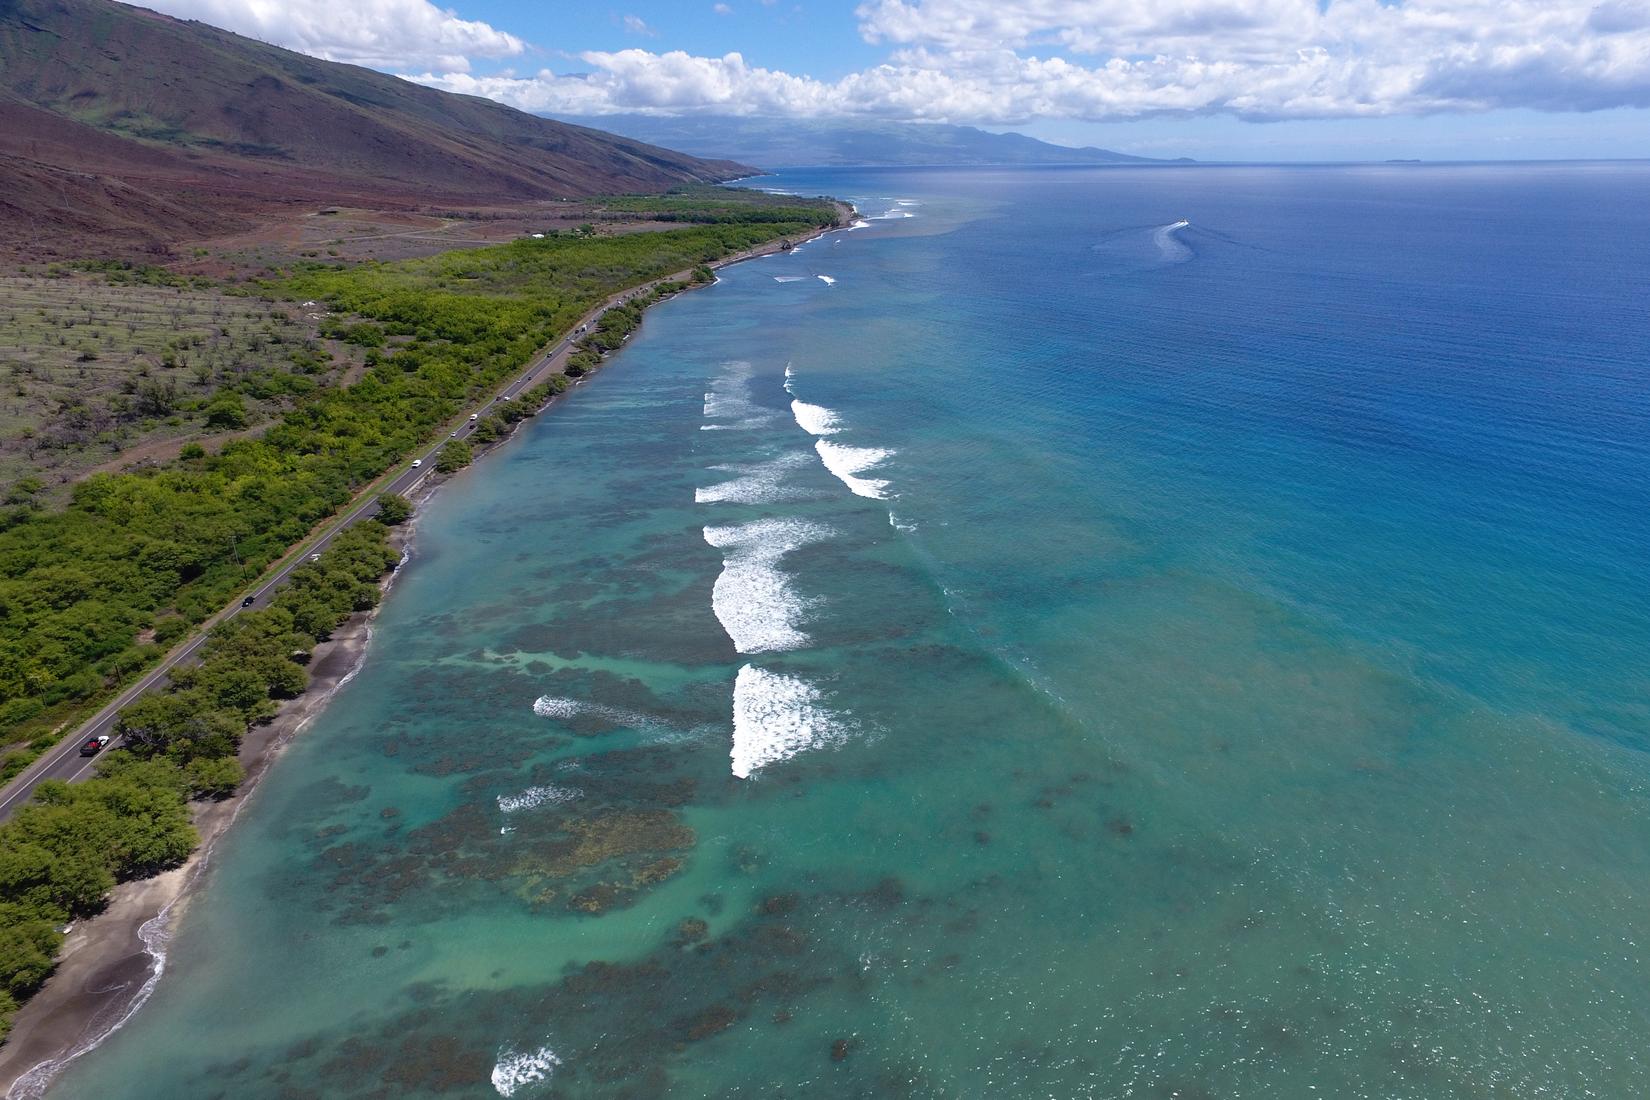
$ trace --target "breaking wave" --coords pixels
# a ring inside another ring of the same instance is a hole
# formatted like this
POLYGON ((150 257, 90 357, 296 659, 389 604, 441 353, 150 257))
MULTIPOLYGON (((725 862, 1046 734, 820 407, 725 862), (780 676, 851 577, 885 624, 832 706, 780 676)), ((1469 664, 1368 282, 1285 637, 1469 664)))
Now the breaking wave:
POLYGON ((584 793, 578 789, 552 786, 532 787, 515 794, 497 796, 497 803, 500 811, 507 814, 535 808, 544 805, 564 804, 582 797, 584 793))
POLYGON ((752 399, 750 389, 751 364, 742 360, 729 363, 723 374, 712 381, 704 397, 703 413, 706 419, 713 422, 701 426, 702 430, 752 429, 770 425, 774 412, 757 405, 752 399))
POLYGON ((549 696, 541 696, 533 703, 533 711, 536 716, 565 719, 573 717, 583 709, 584 705, 574 700, 549 696))
POLYGON ((502 1052, 491 1073, 491 1082, 496 1092, 503 1097, 511 1097, 524 1086, 548 1082, 555 1069, 564 1063, 548 1046, 529 1053, 502 1052))
POLYGON ((734 473, 740 476, 695 490, 695 503, 773 503, 807 498, 810 491, 788 484, 788 474, 810 461, 805 452, 788 452, 768 462, 751 465, 726 465, 711 467, 713 471, 734 473))
POLYGON ((566 721, 580 715, 593 715, 619 727, 647 735, 650 740, 668 742, 692 739, 704 735, 705 729, 684 730, 665 723, 647 714, 604 705, 546 695, 534 700, 533 709, 536 716, 566 721))
POLYGON ((858 475, 881 464, 894 453, 888 449, 852 447, 821 439, 816 442, 816 449, 826 469, 839 479, 856 495, 873 499, 887 499, 888 480, 860 477, 858 475))
POLYGON ((809 639, 799 626, 812 601, 805 600, 794 592, 788 575, 779 568, 779 562, 787 553, 833 534, 830 528, 809 521, 789 519, 766 519, 740 525, 704 527, 703 535, 708 544, 723 551, 724 566, 713 587, 713 611, 740 654, 793 649, 805 644, 809 639))
POLYGON ((817 274, 815 277, 822 281, 828 286, 834 286, 837 280, 832 276, 821 274, 817 274))
POLYGON ((834 434, 841 430, 840 419, 835 412, 827 408, 792 399, 791 408, 797 424, 810 434, 816 436, 822 436, 834 434))
POLYGON ((757 770, 815 748, 841 744, 849 731, 839 716, 821 703, 821 694, 815 686, 799 678, 746 665, 737 672, 733 701, 734 732, 731 753, 731 771, 735 777, 745 779, 757 770))

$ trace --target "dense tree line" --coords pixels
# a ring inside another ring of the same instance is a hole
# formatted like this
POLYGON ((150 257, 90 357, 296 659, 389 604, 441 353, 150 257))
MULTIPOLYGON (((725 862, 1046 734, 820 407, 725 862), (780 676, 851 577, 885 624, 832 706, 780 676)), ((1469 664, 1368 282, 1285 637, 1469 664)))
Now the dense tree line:
MULTIPOLYGON (((298 299, 324 299, 334 312, 358 317, 340 335, 367 348, 367 373, 347 388, 317 388, 258 437, 230 441, 214 454, 193 446, 173 464, 142 472, 94 475, 76 486, 66 509, 42 510, 27 500, 0 510, 0 742, 35 735, 34 750, 50 743, 50 730, 62 718, 153 664, 170 643, 213 612, 315 525, 434 432, 469 401, 506 378, 601 300, 616 291, 710 262, 773 238, 802 233, 834 216, 826 205, 775 204, 770 220, 588 238, 549 237, 407 261, 344 268, 313 265, 261 290, 298 299)), ((597 357, 636 325, 640 308, 609 311, 584 351, 597 357)), ((239 422, 244 412, 226 400, 213 413, 227 427, 239 422)), ((0 779, 19 770, 29 754, 16 754, 0 767, 0 779)))
POLYGON ((374 606, 381 592, 377 582, 397 561, 382 523, 368 521, 341 532, 318 561, 302 564, 266 608, 237 615, 214 627, 199 664, 175 669, 166 690, 145 694, 121 712, 115 729, 126 743, 100 761, 96 778, 74 785, 53 781, 39 785, 33 800, 0 828, 0 1037, 9 1029, 11 1013, 51 974, 65 922, 100 911, 115 883, 148 875, 183 862, 199 841, 190 821, 188 799, 226 797, 242 779, 236 755, 246 729, 272 716, 279 700, 295 696, 307 687, 306 663, 315 645, 353 613, 374 606))

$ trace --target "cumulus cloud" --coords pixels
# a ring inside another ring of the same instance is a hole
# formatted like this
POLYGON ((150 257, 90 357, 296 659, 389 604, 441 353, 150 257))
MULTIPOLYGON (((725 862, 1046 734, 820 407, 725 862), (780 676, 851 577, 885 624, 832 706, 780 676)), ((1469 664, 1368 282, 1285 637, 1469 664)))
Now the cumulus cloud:
POLYGON ((1013 124, 1040 117, 1105 121, 1169 114, 1227 113, 1248 119, 1329 118, 1522 107, 1567 111, 1650 104, 1650 0, 1405 0, 1333 0, 1321 9, 1315 0, 1024 0, 873 0, 857 9, 863 36, 892 50, 886 62, 828 82, 753 65, 736 52, 719 57, 636 50, 579 54, 589 71, 574 77, 546 72, 531 77, 428 74, 414 79, 548 113, 693 112, 745 115, 880 117, 905 120, 1013 124))
MULTIPOLYGON (((1106 121, 1170 114, 1229 114, 1250 119, 1330 118, 1523 107, 1557 111, 1650 105, 1650 0, 864 0, 854 12, 862 38, 887 50, 882 62, 828 81, 755 65, 736 52, 717 57, 638 49, 578 53, 579 72, 475 75, 470 60, 521 55, 526 46, 515 36, 419 0, 147 0, 174 14, 198 18, 313 54, 408 73, 425 84, 483 95, 545 113, 588 114, 630 112, 867 117, 1012 125, 1040 117, 1106 121)), ((640 18, 626 15, 621 24, 632 33, 653 34, 640 18)))
POLYGON ((194 19, 318 57, 384 69, 424 67, 451 72, 468 72, 472 58, 502 58, 521 54, 527 48, 522 39, 479 21, 466 20, 425 0, 286 0, 274 4, 259 0, 142 0, 144 5, 181 18, 194 19))

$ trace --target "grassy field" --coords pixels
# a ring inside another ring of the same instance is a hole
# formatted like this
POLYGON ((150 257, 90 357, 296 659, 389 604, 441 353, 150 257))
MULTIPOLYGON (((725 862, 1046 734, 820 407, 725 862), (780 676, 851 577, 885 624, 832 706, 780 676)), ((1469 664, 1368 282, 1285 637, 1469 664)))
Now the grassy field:
POLYGON ((320 337, 325 310, 230 295, 212 287, 111 282, 109 273, 65 272, 56 275, 0 275, 0 485, 13 501, 36 494, 59 497, 63 486, 120 460, 151 463, 174 458, 185 441, 235 433, 271 420, 305 393, 334 381, 362 361, 359 351, 320 337))

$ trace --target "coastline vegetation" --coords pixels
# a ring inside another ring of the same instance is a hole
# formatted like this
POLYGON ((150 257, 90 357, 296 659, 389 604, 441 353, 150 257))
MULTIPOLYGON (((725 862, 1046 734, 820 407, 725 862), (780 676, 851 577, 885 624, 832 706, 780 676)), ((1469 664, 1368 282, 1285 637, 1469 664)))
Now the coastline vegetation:
POLYGON ((397 564, 384 523, 366 522, 342 531, 317 562, 305 562, 265 608, 242 613, 214 627, 199 664, 174 669, 167 691, 147 693, 121 712, 116 728, 126 745, 99 760, 96 776, 79 785, 49 780, 0 830, 0 1004, 0 1038, 8 1032, 12 1013, 51 974, 66 922, 99 912, 116 883, 153 874, 182 863, 198 844, 188 804, 191 798, 226 798, 243 778, 236 754, 248 728, 272 716, 279 700, 300 694, 308 684, 305 666, 314 647, 352 614, 376 605, 380 578, 397 564))
MULTIPOLYGON (((838 212, 830 202, 740 197, 730 212, 724 191, 653 198, 655 220, 692 223, 684 228, 619 234, 569 233, 408 261, 347 267, 312 264, 239 291, 328 304, 321 335, 360 350, 365 372, 349 385, 307 389, 263 432, 230 439, 215 452, 191 443, 173 461, 140 472, 92 475, 74 485, 67 506, 53 508, 14 485, 0 514, 0 744, 28 742, 0 762, 0 780, 16 775, 90 706, 142 672, 327 517, 611 295, 685 271, 603 314, 574 347, 565 374, 581 378, 634 331, 647 304, 712 277, 709 264, 760 244, 832 225, 838 212)), ((199 664, 173 670, 167 690, 145 694, 121 712, 116 729, 126 744, 99 760, 96 777, 82 784, 42 783, 33 802, 0 828, 0 1038, 9 1030, 11 1013, 50 976, 66 922, 99 911, 115 884, 180 864, 197 844, 188 801, 227 797, 242 779, 237 755, 243 734, 307 687, 309 654, 345 619, 376 604, 379 579, 396 564, 387 530, 412 512, 403 497, 380 497, 379 518, 341 531, 319 560, 301 565, 265 609, 243 612, 214 626, 199 664)), ((569 385, 557 375, 519 398, 495 405, 470 438, 485 446, 569 385)), ((238 390, 213 396, 201 415, 218 429, 245 429, 251 418, 238 390)), ((457 470, 473 458, 470 440, 444 446, 436 469, 457 470)))
MULTIPOLYGON (((66 507, 49 508, 15 484, 0 514, 0 744, 24 745, 0 760, 0 780, 10 778, 61 735, 61 728, 137 675, 366 485, 435 433, 466 404, 499 384, 609 295, 701 266, 778 237, 802 234, 832 223, 837 213, 830 203, 774 203, 766 221, 719 223, 708 199, 669 195, 675 213, 687 219, 698 202, 705 223, 667 230, 601 235, 560 234, 413 260, 346 267, 310 264, 279 278, 236 289, 246 293, 325 302, 332 313, 323 335, 361 350, 366 370, 353 384, 308 391, 262 433, 230 439, 213 452, 197 444, 158 468, 129 473, 97 473, 75 484, 66 507)), ((608 312, 576 353, 567 373, 578 378, 635 327, 642 307, 637 304, 608 312)), ((228 426, 243 422, 246 407, 227 398, 205 414, 228 426)))

